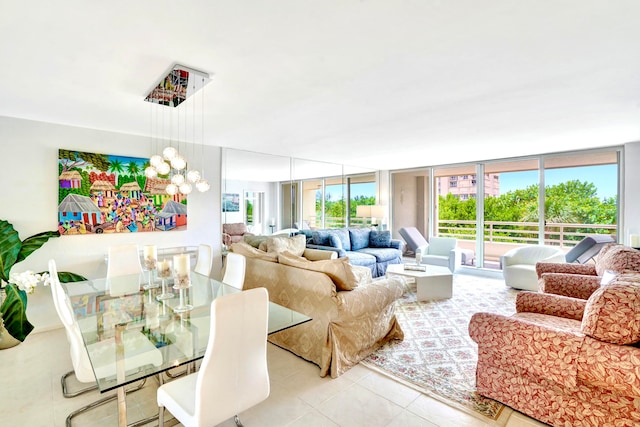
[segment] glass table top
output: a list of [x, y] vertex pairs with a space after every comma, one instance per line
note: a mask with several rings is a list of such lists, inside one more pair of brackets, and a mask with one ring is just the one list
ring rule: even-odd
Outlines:
[[[142, 289], [148, 280], [147, 274], [114, 278], [107, 283], [107, 279], [100, 279], [62, 284], [69, 299], [100, 390], [105, 392], [181, 365], [203, 358], [209, 337], [211, 302], [216, 298], [241, 291], [223, 283], [191, 271], [191, 285], [184, 294], [184, 303], [194, 306], [191, 310], [179, 313], [174, 310], [180, 304], [179, 291], [174, 289], [170, 280], [166, 281], [166, 293], [174, 296], [167, 299], [157, 299], [163, 292], [162, 287]], [[274, 303], [269, 302], [268, 334], [275, 333], [311, 320], [308, 316]]]

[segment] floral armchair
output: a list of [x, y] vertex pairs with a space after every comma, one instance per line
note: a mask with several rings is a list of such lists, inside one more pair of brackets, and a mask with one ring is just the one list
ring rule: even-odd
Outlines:
[[487, 313], [474, 313], [469, 325], [470, 336], [478, 345], [478, 361], [476, 375], [477, 393], [499, 401], [536, 419], [554, 426], [640, 426], [640, 295], [640, 275], [621, 275], [608, 285], [600, 287], [586, 300], [557, 295], [522, 291], [517, 297], [516, 307], [517, 313], [511, 316]]
[[578, 264], [536, 263], [536, 270], [540, 292], [563, 295], [583, 299], [588, 299], [592, 293], [600, 287], [605, 270], [617, 274], [631, 271], [640, 272], [640, 251], [617, 243], [604, 245], [597, 259], [595, 264]]

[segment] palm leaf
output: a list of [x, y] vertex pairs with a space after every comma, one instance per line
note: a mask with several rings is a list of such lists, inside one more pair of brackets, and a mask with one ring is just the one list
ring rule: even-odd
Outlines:
[[0, 309], [4, 322], [4, 326], [11, 336], [22, 342], [26, 337], [35, 327], [27, 320], [26, 315], [27, 297], [26, 292], [19, 290], [16, 285], [10, 284], [5, 287], [5, 299]]
[[83, 276], [74, 273], [68, 272], [58, 272], [58, 276], [61, 283], [68, 283], [89, 280]]
[[20, 250], [17, 258], [16, 263], [23, 260], [36, 250], [43, 246], [50, 238], [56, 238], [60, 236], [59, 231], [49, 231], [36, 234], [27, 238], [22, 242], [22, 246]]
[[22, 245], [18, 232], [13, 227], [10, 223], [4, 220], [0, 220], [0, 281], [8, 282], [11, 268], [17, 261]]

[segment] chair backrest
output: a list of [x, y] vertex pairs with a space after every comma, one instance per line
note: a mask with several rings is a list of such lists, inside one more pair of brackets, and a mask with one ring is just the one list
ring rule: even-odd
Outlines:
[[266, 354], [267, 347], [268, 297], [266, 288], [257, 288], [221, 297], [214, 300], [211, 305], [211, 323], [209, 340], [196, 382], [195, 418], [199, 420], [198, 425], [215, 425], [261, 402], [269, 396], [270, 388]]
[[212, 251], [212, 246], [204, 244], [200, 244], [198, 248], [198, 254], [194, 271], [205, 276], [210, 276], [213, 258]]
[[230, 235], [237, 235], [241, 236], [249, 231], [247, 225], [244, 223], [225, 223], [227, 224], [223, 224], [223, 233], [226, 233]]
[[243, 255], [231, 252], [229, 252], [226, 257], [225, 264], [225, 271], [222, 282], [238, 289], [242, 290], [244, 286], [244, 282], [246, 267], [246, 259]]
[[416, 252], [419, 247], [427, 246], [428, 242], [416, 227], [404, 227], [399, 229], [399, 233], [406, 242], [409, 247], [412, 251]]
[[138, 245], [133, 244], [108, 247], [108, 254], [107, 278], [118, 276], [138, 274], [142, 273], [142, 268], [140, 260], [140, 256], [138, 250]]
[[576, 262], [581, 264], [585, 263], [597, 255], [605, 244], [614, 242], [612, 235], [593, 235], [584, 237], [579, 243], [566, 253], [566, 262], [571, 263]]
[[133, 293], [138, 291], [140, 287], [140, 278], [143, 271], [141, 266], [140, 257], [137, 245], [133, 244], [108, 247], [108, 260], [106, 280], [106, 286], [110, 295], [115, 296]]
[[431, 237], [429, 241], [428, 253], [433, 255], [450, 256], [450, 251], [456, 248], [457, 242], [456, 238], [436, 237]]
[[54, 303], [57, 312], [65, 328], [70, 347], [70, 356], [75, 375], [78, 381], [85, 383], [95, 382], [95, 376], [85, 347], [80, 329], [74, 318], [71, 304], [62, 287], [57, 272], [56, 262], [52, 258], [49, 262], [49, 272], [51, 279], [51, 286]]

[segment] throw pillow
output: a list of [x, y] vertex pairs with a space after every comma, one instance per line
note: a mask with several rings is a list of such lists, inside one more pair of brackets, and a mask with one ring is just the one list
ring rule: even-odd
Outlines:
[[327, 230], [314, 230], [312, 233], [312, 238], [313, 244], [317, 245], [321, 245], [325, 246], [329, 245], [329, 240], [331, 233]]
[[390, 231], [386, 230], [387, 231], [380, 231], [372, 230], [369, 236], [369, 247], [380, 248], [387, 248], [391, 247], [391, 236]]
[[286, 251], [290, 252], [297, 256], [301, 256], [303, 254], [306, 247], [306, 237], [303, 235], [297, 235], [292, 237], [280, 236], [269, 237], [267, 240], [267, 252], [272, 253], [279, 254]]
[[246, 256], [244, 257], [256, 258], [271, 262], [277, 262], [277, 255], [261, 251], [257, 249], [245, 242], [242, 241], [232, 244], [230, 249], [232, 252], [240, 254]]
[[259, 248], [259, 247], [261, 243], [266, 241], [268, 237], [269, 236], [259, 235], [244, 235], [242, 240], [255, 248]]
[[343, 258], [319, 261], [310, 261], [306, 259], [287, 252], [279, 253], [278, 259], [279, 263], [303, 269], [321, 272], [327, 274], [334, 283], [338, 291], [349, 291], [354, 289], [357, 285], [355, 276], [352, 267], [347, 258]]

